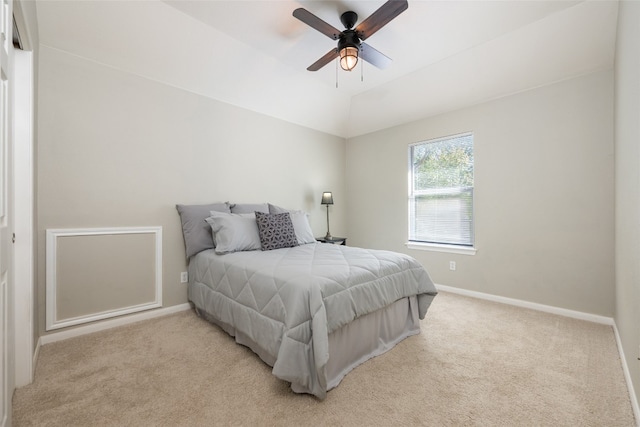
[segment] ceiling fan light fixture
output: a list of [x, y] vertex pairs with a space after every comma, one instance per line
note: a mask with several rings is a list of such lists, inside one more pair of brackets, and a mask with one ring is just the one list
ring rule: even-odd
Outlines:
[[298, 8], [293, 11], [293, 16], [331, 39], [338, 41], [338, 45], [308, 67], [307, 71], [317, 71], [338, 57], [342, 70], [350, 71], [357, 66], [359, 58], [381, 69], [389, 65], [392, 60], [363, 42], [408, 8], [408, 0], [387, 0], [386, 2], [359, 24], [355, 26], [358, 20], [358, 14], [353, 11], [347, 11], [341, 14], [340, 19], [345, 28], [342, 32], [304, 8]]
[[341, 49], [339, 53], [340, 59], [340, 65], [342, 69], [346, 71], [350, 71], [356, 67], [358, 60], [358, 54], [359, 48], [352, 46], [346, 46]]
[[357, 64], [359, 55], [360, 43], [357, 33], [354, 30], [348, 29], [341, 33], [338, 43], [338, 50], [341, 68], [346, 71], [351, 71]]

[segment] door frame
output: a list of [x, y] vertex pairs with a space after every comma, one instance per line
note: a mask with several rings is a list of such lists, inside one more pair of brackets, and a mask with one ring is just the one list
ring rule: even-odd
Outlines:
[[14, 316], [15, 386], [19, 387], [32, 383], [34, 374], [36, 353], [34, 348], [35, 334], [34, 324], [35, 288], [35, 258], [34, 254], [35, 240], [34, 182], [35, 129], [34, 56], [32, 39], [21, 2], [17, 0], [13, 2], [13, 13], [24, 50], [14, 49], [14, 82], [13, 126], [14, 138], [13, 165], [14, 203], [13, 210], [16, 239], [14, 246]]

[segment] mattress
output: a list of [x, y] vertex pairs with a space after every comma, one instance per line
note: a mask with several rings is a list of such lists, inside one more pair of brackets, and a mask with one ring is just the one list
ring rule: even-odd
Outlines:
[[329, 336], [353, 322], [386, 308], [398, 301], [415, 296], [414, 312], [422, 320], [437, 292], [426, 270], [413, 257], [393, 252], [317, 243], [298, 246], [268, 251], [248, 251], [218, 255], [212, 250], [203, 251], [192, 258], [189, 267], [189, 298], [201, 312], [236, 338], [238, 342], [248, 346], [272, 367], [275, 376], [291, 383], [294, 390], [312, 393], [323, 400], [336, 377], [327, 373], [329, 358]]

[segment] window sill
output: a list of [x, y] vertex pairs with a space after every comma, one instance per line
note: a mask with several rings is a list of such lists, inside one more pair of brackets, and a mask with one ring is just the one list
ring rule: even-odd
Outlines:
[[454, 245], [439, 244], [429, 243], [411, 242], [407, 242], [405, 245], [410, 249], [440, 252], [459, 254], [466, 255], [476, 255], [476, 247], [465, 247]]

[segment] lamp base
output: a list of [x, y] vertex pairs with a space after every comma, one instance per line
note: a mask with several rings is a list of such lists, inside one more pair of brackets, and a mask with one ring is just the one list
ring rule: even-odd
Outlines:
[[325, 238], [325, 240], [331, 240], [332, 238], [332, 237], [330, 233], [329, 220], [329, 204], [326, 205], [327, 209], [327, 232]]

